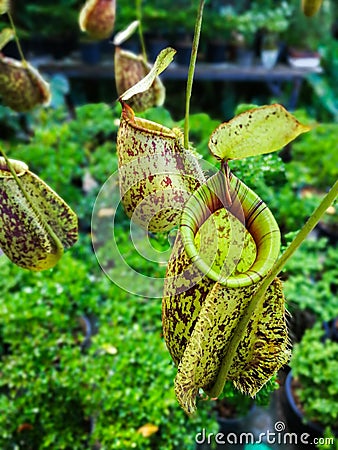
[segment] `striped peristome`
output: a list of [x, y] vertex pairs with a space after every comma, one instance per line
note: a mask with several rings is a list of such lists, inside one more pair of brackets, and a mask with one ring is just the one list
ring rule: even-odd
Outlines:
[[[225, 175], [220, 171], [196, 191], [186, 204], [182, 215], [180, 228], [168, 266], [164, 290], [162, 315], [164, 336], [169, 350], [178, 370], [175, 382], [175, 390], [179, 403], [190, 414], [196, 409], [196, 397], [201, 388], [208, 394], [215, 383], [222, 361], [239, 322], [253, 296], [277, 259], [280, 247], [280, 235], [278, 227], [270, 211], [260, 198], [234, 175], [230, 175], [230, 190], [231, 202], [227, 200], [227, 185]], [[280, 281], [276, 278], [266, 292], [261, 310], [254, 313], [241, 340], [227, 377], [243, 392], [253, 396], [289, 358], [289, 348], [285, 318], [284, 299]]]
[[[210, 178], [207, 183], [197, 190], [187, 203], [182, 214], [180, 229], [184, 243], [185, 249], [190, 258], [202, 272], [207, 273], [209, 278], [229, 287], [235, 287], [248, 286], [261, 280], [272, 266], [279, 255], [280, 243], [280, 233], [278, 225], [268, 207], [258, 196], [234, 175], [230, 175], [230, 184], [232, 205], [228, 204], [225, 199], [226, 182], [224, 172], [220, 171]], [[246, 229], [253, 238], [257, 246], [257, 258], [249, 270], [234, 277], [229, 276], [223, 277], [222, 272], [214, 272], [205, 261], [203, 254], [199, 254], [194, 242], [196, 231], [209, 215], [222, 207], [226, 207], [228, 211], [244, 224]]]

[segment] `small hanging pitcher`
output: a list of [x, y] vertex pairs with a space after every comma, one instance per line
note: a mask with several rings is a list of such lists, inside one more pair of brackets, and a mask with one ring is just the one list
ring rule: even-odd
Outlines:
[[38, 177], [30, 171], [25, 163], [15, 160], [9, 160], [10, 167], [4, 157], [0, 157], [0, 247], [12, 262], [23, 268], [35, 271], [45, 270], [54, 266], [61, 257], [65, 248], [71, 247], [77, 240], [78, 227], [76, 215], [66, 203], [45, 183]]

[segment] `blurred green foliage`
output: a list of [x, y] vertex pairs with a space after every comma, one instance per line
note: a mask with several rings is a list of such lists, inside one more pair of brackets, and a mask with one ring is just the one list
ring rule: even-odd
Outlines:
[[[37, 448], [84, 449], [98, 442], [105, 448], [164, 448], [168, 449], [195, 448], [194, 436], [203, 427], [215, 432], [216, 421], [210, 416], [211, 408], [210, 402], [202, 402], [198, 415], [192, 419], [187, 417], [178, 405], [173, 390], [175, 371], [161, 334], [161, 305], [158, 299], [143, 299], [127, 293], [110, 281], [102, 272], [92, 251], [89, 230], [92, 207], [100, 187], [117, 168], [115, 143], [120, 111], [119, 105], [112, 108], [104, 104], [93, 104], [76, 108], [74, 119], [64, 108], [40, 110], [29, 118], [29, 125], [34, 131], [33, 136], [23, 135], [24, 142], [7, 141], [9, 156], [29, 162], [29, 166], [65, 198], [79, 215], [81, 227], [79, 243], [67, 252], [55, 268], [45, 272], [33, 273], [17, 268], [3, 255], [0, 259], [1, 271], [0, 290], [2, 294], [0, 340], [1, 377], [0, 382], [0, 447], [6, 450], [16, 446], [24, 449]], [[121, 219], [116, 222], [116, 237], [121, 253], [127, 255], [131, 248], [126, 231], [129, 223], [120, 211]], [[144, 260], [136, 251], [129, 255], [128, 262], [142, 272], [152, 274], [160, 269], [157, 263]], [[158, 432], [145, 438], [137, 429], [149, 423], [158, 427]], [[89, 344], [83, 329], [83, 317], [90, 319], [93, 334]], [[154, 246], [160, 250], [168, 247], [167, 239], [160, 236], [152, 238]], [[84, 190], [84, 180], [88, 172], [96, 184], [88, 191]], [[161, 114], [169, 119], [169, 115], [164, 109]]]
[[[338, 309], [338, 274], [336, 270], [338, 262], [338, 253], [337, 248], [329, 245], [327, 239], [323, 238], [318, 239], [314, 238], [305, 241], [297, 251], [294, 257], [289, 260], [284, 270], [285, 281], [284, 282], [285, 294], [291, 313], [301, 310], [306, 310], [314, 314], [317, 320], [321, 322], [331, 320], [337, 315]], [[287, 241], [290, 243], [294, 236], [294, 232], [287, 236]]]
[[[205, 401], [198, 416], [189, 420], [177, 404], [173, 389], [174, 370], [161, 335], [161, 308], [158, 300], [136, 298], [121, 290], [103, 275], [91, 253], [79, 259], [74, 251], [69, 251], [55, 268], [43, 273], [30, 273], [17, 268], [4, 257], [0, 259], [2, 277], [0, 284], [3, 300], [0, 307], [1, 318], [0, 341], [1, 357], [0, 402], [0, 446], [5, 450], [17, 446], [24, 449], [35, 448], [82, 449], [99, 442], [107, 449], [149, 448], [194, 448], [194, 436], [202, 426], [214, 427], [207, 414], [209, 406]], [[90, 346], [84, 344], [85, 338], [81, 320], [84, 316], [89, 318], [94, 332]], [[149, 422], [159, 427], [159, 431], [146, 439], [136, 430]]]
[[[91, 214], [95, 198], [101, 186], [111, 174], [117, 170], [117, 160], [115, 146], [120, 108], [117, 104], [114, 108], [102, 103], [100, 104], [90, 104], [77, 108], [75, 112], [76, 116], [75, 120], [70, 117], [68, 112], [63, 106], [56, 109], [41, 109], [31, 117], [30, 128], [35, 130], [29, 141], [11, 145], [11, 155], [17, 159], [27, 161], [31, 170], [35, 172], [55, 190], [71, 207], [75, 209], [81, 224], [89, 226]], [[86, 188], [85, 184], [89, 176], [93, 184]]]
[[[23, 117], [0, 105], [1, 136], [10, 157], [23, 160], [67, 201], [79, 216], [81, 233], [78, 244], [68, 252], [54, 269], [41, 273], [26, 272], [12, 265], [3, 255], [0, 259], [0, 318], [0, 446], [3, 450], [48, 448], [80, 450], [85, 448], [120, 449], [195, 449], [195, 433], [205, 427], [210, 433], [218, 430], [211, 412], [215, 402], [200, 401], [198, 416], [188, 419], [178, 405], [173, 390], [174, 369], [161, 334], [161, 308], [159, 299], [143, 299], [127, 293], [111, 282], [100, 269], [91, 248], [90, 224], [93, 205], [100, 188], [109, 176], [117, 170], [116, 135], [119, 123], [120, 106], [99, 103], [77, 107], [74, 113], [62, 107], [41, 109]], [[297, 231], [318, 204], [322, 195], [337, 178], [336, 124], [322, 123], [278, 154], [265, 155], [231, 163], [231, 169], [269, 205], [282, 229], [284, 244], [291, 238], [287, 233]], [[210, 39], [221, 36], [229, 39], [235, 26], [252, 35], [260, 28], [286, 30], [281, 38], [290, 46], [304, 46], [321, 52], [324, 73], [307, 78], [312, 90], [305, 103], [306, 108], [316, 119], [337, 120], [337, 46], [330, 36], [332, 1], [325, 0], [320, 14], [311, 21], [300, 15], [298, 0], [288, 3], [294, 14], [275, 8], [272, 0], [251, 2], [252, 8], [242, 16], [248, 2], [236, 1], [232, 21], [222, 0], [207, 3], [202, 35]], [[338, 252], [326, 239], [305, 241], [283, 272], [286, 297], [291, 310], [310, 310], [319, 321], [332, 319], [337, 313], [337, 274]], [[320, 342], [321, 335], [317, 328], [307, 333], [295, 353], [292, 364], [295, 375], [300, 377], [305, 388], [303, 395], [309, 417], [323, 417], [323, 423], [337, 424], [334, 414], [337, 397], [337, 348]], [[16, 0], [13, 4], [14, 19], [21, 37], [42, 39], [70, 35], [75, 40], [79, 37], [78, 13], [84, 2], [77, 0], [30, 2]], [[196, 4], [189, 0], [178, 2], [158, 0], [143, 3], [144, 31], [153, 34], [163, 34], [172, 40], [183, 33], [193, 32]], [[128, 222], [122, 211], [117, 211], [116, 238], [120, 250], [130, 265], [146, 275], [164, 276], [165, 267], [140, 257], [136, 250], [130, 251]], [[190, 117], [192, 147], [210, 164], [217, 166], [208, 149], [209, 136], [219, 123], [203, 111]], [[137, 17], [133, 2], [118, 0], [116, 29], [121, 30]], [[169, 127], [183, 127], [183, 121], [175, 121], [164, 107], [147, 111], [143, 116]], [[238, 406], [238, 412], [245, 412], [251, 401], [227, 384], [223, 394]], [[153, 246], [159, 250], [167, 250], [169, 243], [166, 235], [150, 237]], [[259, 394], [258, 402], [268, 403], [270, 392], [276, 387], [274, 381]], [[146, 424], [156, 425], [159, 430], [147, 438], [137, 431]], [[93, 331], [89, 341], [87, 333], [85, 317]], [[304, 195], [304, 187], [316, 188], [311, 195]], [[222, 102], [229, 101], [233, 92], [228, 89]], [[215, 95], [210, 95], [211, 110], [215, 109]], [[9, 25], [2, 16], [1, 27]], [[296, 113], [309, 121], [302, 111]]]
[[338, 399], [338, 343], [329, 339], [323, 340], [324, 336], [324, 332], [320, 325], [318, 324], [312, 328], [306, 331], [301, 342], [295, 346], [291, 361], [291, 365], [293, 377], [297, 379], [300, 384], [296, 391], [304, 411], [306, 420], [318, 423], [325, 427], [328, 426], [336, 430], [338, 427], [338, 411], [337, 407]]
[[289, 164], [290, 170], [290, 182], [293, 184], [301, 180], [305, 185], [312, 186], [318, 189], [326, 190], [332, 186], [338, 177], [338, 153], [336, 150], [338, 131], [338, 124], [330, 123], [321, 123], [315, 125], [311, 131], [305, 134], [302, 138], [295, 141], [292, 146], [292, 160]]
[[[126, 293], [111, 282], [100, 270], [91, 248], [90, 223], [93, 204], [101, 186], [117, 168], [116, 135], [119, 123], [120, 107], [99, 103], [77, 107], [73, 113], [63, 107], [41, 109], [30, 116], [24, 129], [16, 117], [3, 110], [4, 121], [11, 131], [4, 139], [10, 157], [23, 160], [67, 201], [79, 215], [81, 231], [79, 242], [54, 269], [43, 273], [32, 273], [16, 268], [3, 255], [0, 260], [1, 272], [0, 288], [2, 296], [0, 338], [0, 357], [2, 365], [0, 381], [0, 445], [5, 450], [18, 446], [25, 449], [36, 448], [82, 449], [99, 442], [105, 448], [139, 448], [194, 449], [194, 436], [203, 426], [211, 432], [215, 429], [215, 420], [210, 414], [213, 403], [201, 401], [198, 416], [192, 419], [186, 417], [179, 407], [174, 396], [173, 383], [175, 372], [161, 335], [161, 308], [158, 300], [140, 298]], [[289, 162], [284, 152], [231, 162], [231, 169], [269, 205], [282, 229], [284, 242], [288, 232], [297, 230], [319, 202], [321, 193], [308, 197], [301, 196], [302, 188], [308, 185], [324, 191], [335, 178], [332, 149], [335, 127], [331, 124], [322, 124], [294, 143], [289, 151]], [[331, 318], [335, 311], [337, 249], [327, 246], [327, 241], [321, 240], [304, 244], [284, 272], [287, 299], [298, 309], [306, 308], [314, 312], [319, 320]], [[128, 263], [143, 273], [164, 275], [165, 267], [141, 258], [136, 252], [131, 252], [126, 219], [122, 211], [117, 211], [116, 237], [121, 253], [128, 256]], [[212, 166], [216, 163], [208, 151], [209, 136], [219, 123], [203, 112], [190, 117], [192, 147]], [[183, 127], [183, 122], [174, 120], [164, 107], [144, 112], [143, 117], [170, 127]], [[152, 236], [152, 243], [159, 251], [168, 249], [167, 235]], [[83, 316], [90, 319], [94, 333], [89, 346], [82, 325]], [[227, 387], [226, 394], [244, 409], [248, 400]], [[137, 430], [148, 423], [159, 427], [157, 432], [145, 438]], [[266, 401], [272, 386], [262, 394]]]
[[335, 20], [334, 9], [335, 2], [331, 0], [324, 0], [321, 8], [317, 14], [309, 18], [304, 15], [300, 7], [298, 0], [290, 0], [289, 4], [293, 8], [293, 12], [289, 20], [289, 26], [282, 35], [283, 38], [288, 46], [298, 49], [305, 50], [318, 51], [319, 47], [330, 40], [331, 36], [331, 28]]
[[12, 11], [16, 25], [18, 29], [20, 37], [26, 38], [37, 37], [47, 39], [60, 36], [65, 37], [68, 35], [75, 35], [79, 34], [78, 19], [78, 15], [81, 8], [84, 3], [82, 0], [58, 0], [57, 2], [49, 0], [45, 0], [42, 2], [27, 2], [23, 0], [16, 0], [12, 6]]

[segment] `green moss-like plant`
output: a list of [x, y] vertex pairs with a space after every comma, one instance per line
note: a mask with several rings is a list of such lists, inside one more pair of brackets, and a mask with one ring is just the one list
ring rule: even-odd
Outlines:
[[338, 343], [329, 339], [323, 340], [324, 333], [319, 324], [306, 331], [301, 342], [295, 346], [293, 356], [291, 362], [292, 373], [295, 380], [299, 381], [299, 387], [296, 388], [296, 393], [301, 403], [305, 416], [306, 420], [318, 423], [324, 426], [329, 426], [333, 429], [338, 430], [338, 412], [337, 408], [338, 400]]
[[302, 247], [298, 250], [295, 258], [290, 260], [286, 266], [283, 276], [285, 280], [284, 284], [285, 292], [289, 307], [293, 315], [297, 315], [298, 311], [307, 311], [320, 321], [326, 321], [330, 320], [337, 314], [338, 308], [338, 299], [336, 294], [338, 286], [338, 280], [336, 269], [338, 262], [338, 253], [337, 248], [328, 245], [327, 239], [323, 238], [317, 240], [313, 239], [305, 241]]
[[[207, 415], [211, 404], [202, 401], [200, 415], [190, 421], [178, 405], [172, 389], [172, 367], [161, 333], [161, 319], [158, 301], [148, 299], [144, 301], [121, 290], [107, 279], [95, 264], [94, 255], [82, 252], [80, 261], [77, 256], [78, 247], [64, 254], [63, 264], [43, 274], [23, 271], [9, 263], [3, 255], [0, 259], [2, 299], [0, 313], [2, 319], [0, 333], [0, 360], [1, 366], [0, 393], [0, 447], [7, 450], [16, 444], [20, 448], [50, 448], [82, 450], [99, 442], [104, 448], [124, 449], [141, 448], [145, 450], [156, 448], [177, 449], [184, 448], [194, 450], [194, 435], [203, 427], [215, 432], [215, 421]], [[90, 319], [93, 333], [90, 345], [84, 334], [81, 319], [84, 315]], [[148, 423], [158, 426], [158, 431], [149, 437], [144, 436], [137, 430]]]

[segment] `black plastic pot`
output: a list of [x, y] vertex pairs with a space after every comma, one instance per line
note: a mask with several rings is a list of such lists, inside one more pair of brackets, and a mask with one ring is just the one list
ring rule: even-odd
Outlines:
[[[205, 430], [198, 435], [196, 441], [196, 449], [200, 450], [213, 449], [244, 449], [245, 444], [238, 444], [234, 443], [241, 433], [250, 431], [251, 422], [256, 410], [255, 404], [254, 403], [246, 415], [232, 418], [228, 418], [217, 416], [217, 420], [219, 427], [218, 433], [217, 433], [209, 437], [208, 430]], [[228, 442], [228, 436], [231, 437], [231, 442]]]
[[330, 339], [331, 341], [338, 342], [338, 317], [335, 318], [327, 322], [325, 322], [323, 323], [323, 327], [325, 331], [325, 334], [323, 340]]
[[[306, 420], [302, 411], [298, 407], [294, 398], [292, 390], [292, 369], [288, 374], [285, 381], [285, 389], [284, 408], [285, 418], [287, 422], [289, 431], [297, 434], [297, 449], [305, 450], [311, 448], [317, 448], [316, 445], [312, 444], [313, 439], [323, 437], [325, 427], [313, 422]], [[303, 444], [302, 441], [302, 435], [303, 436]], [[308, 442], [304, 442], [305, 439]], [[338, 429], [337, 434], [338, 436]]]
[[[226, 419], [221, 417], [218, 418], [219, 428], [219, 432], [229, 437], [229, 434], [235, 438], [236, 435], [237, 439], [241, 433], [247, 432], [250, 428], [251, 419], [253, 414], [255, 410], [255, 405], [250, 410], [247, 415], [240, 417], [230, 419]], [[238, 444], [231, 442], [229, 442], [224, 438], [218, 441], [217, 449], [244, 449], [245, 444]], [[222, 441], [226, 442], [225, 445]]]
[[321, 220], [318, 224], [316, 228], [317, 228], [320, 237], [324, 237], [328, 239], [330, 245], [336, 245], [338, 240], [338, 226], [337, 222], [333, 223], [327, 223], [323, 220]]

